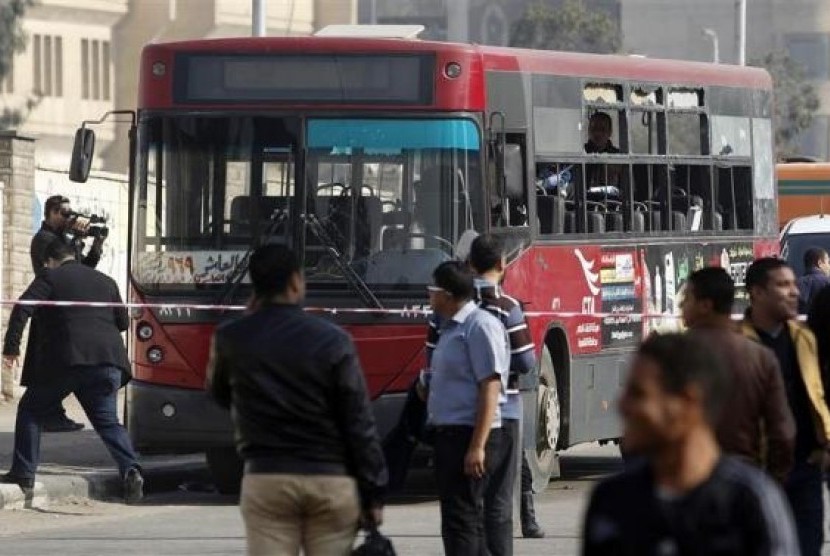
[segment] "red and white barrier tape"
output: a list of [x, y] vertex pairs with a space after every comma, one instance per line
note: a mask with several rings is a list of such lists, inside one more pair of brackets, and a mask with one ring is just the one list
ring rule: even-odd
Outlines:
[[[0, 300], [0, 305], [5, 306], [22, 305], [26, 306], [110, 308], [121, 307], [128, 309], [152, 309], [162, 311], [243, 311], [248, 308], [243, 305], [225, 305], [185, 303], [181, 304], [167, 303], [128, 303], [106, 302], [39, 300]], [[682, 317], [678, 314], [647, 313], [599, 312], [586, 313], [580, 312], [556, 311], [526, 311], [525, 316], [529, 318], [551, 317], [572, 319], [577, 318], [595, 318], [656, 319], [678, 319]], [[311, 306], [304, 309], [309, 312], [333, 314], [368, 314], [387, 315], [428, 316], [433, 312], [429, 309], [413, 307], [395, 308], [340, 308]], [[743, 318], [744, 314], [736, 313], [731, 318], [738, 320]], [[804, 315], [800, 315], [798, 320], [804, 320]]]

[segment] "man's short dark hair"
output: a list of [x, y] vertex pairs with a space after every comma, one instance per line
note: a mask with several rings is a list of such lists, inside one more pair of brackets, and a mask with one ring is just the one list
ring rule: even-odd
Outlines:
[[281, 244], [267, 244], [256, 249], [251, 256], [249, 266], [249, 272], [256, 296], [261, 298], [268, 297], [285, 293], [291, 277], [301, 272], [299, 260], [291, 249]]
[[810, 247], [805, 251], [803, 260], [804, 262], [805, 270], [809, 270], [818, 267], [819, 263], [829, 255], [825, 249], [818, 247]]
[[639, 346], [638, 355], [653, 360], [660, 369], [661, 381], [664, 389], [671, 394], [680, 394], [689, 386], [695, 384], [700, 387], [703, 397], [703, 406], [706, 417], [710, 424], [716, 423], [730, 386], [729, 377], [722, 362], [701, 339], [697, 338], [693, 330], [685, 334], [671, 333], [651, 336]]
[[735, 289], [734, 282], [725, 269], [718, 267], [706, 267], [692, 273], [688, 278], [688, 282], [696, 299], [710, 301], [715, 312], [722, 315], [727, 315], [731, 314], [735, 296]]
[[435, 285], [447, 291], [457, 300], [464, 300], [472, 298], [474, 290], [474, 277], [472, 272], [468, 266], [460, 261], [446, 261], [437, 266], [433, 273], [433, 277]]
[[54, 195], [47, 198], [44, 207], [44, 212], [47, 217], [53, 212], [60, 209], [63, 204], [71, 202], [67, 197], [60, 195]]
[[476, 237], [470, 246], [469, 261], [474, 270], [480, 274], [490, 271], [497, 267], [500, 263], [504, 254], [504, 243], [500, 237], [490, 234], [483, 234]]
[[62, 240], [58, 238], [48, 244], [44, 252], [44, 259], [49, 260], [62, 261], [68, 258], [74, 258], [76, 254], [73, 247]]
[[595, 120], [604, 122], [607, 127], [609, 131], [613, 131], [613, 121], [610, 115], [604, 112], [594, 112], [590, 117], [589, 122]]
[[785, 260], [775, 257], [764, 257], [758, 259], [751, 263], [747, 270], [745, 280], [746, 291], [748, 291], [757, 286], [765, 288], [769, 280], [769, 273], [780, 268], [790, 268]]

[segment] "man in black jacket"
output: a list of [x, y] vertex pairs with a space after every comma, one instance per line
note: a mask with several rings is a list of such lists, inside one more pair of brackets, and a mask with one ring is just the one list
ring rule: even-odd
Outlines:
[[[47, 199], [44, 208], [44, 218], [40, 230], [33, 236], [30, 246], [30, 253], [33, 271], [37, 277], [46, 271], [45, 249], [55, 240], [59, 240], [72, 247], [77, 260], [94, 269], [101, 258], [103, 238], [95, 237], [87, 255], [83, 254], [84, 244], [81, 238], [77, 237], [70, 238], [67, 233], [71, 221], [67, 215], [72, 211], [69, 199], [61, 195], [53, 195]], [[68, 418], [62, 405], [58, 403], [44, 418], [41, 429], [46, 432], [69, 432], [83, 429], [83, 424], [75, 422]], [[21, 376], [21, 385], [28, 386], [33, 379], [33, 374], [40, 370], [33, 365], [24, 365], [24, 370]], [[30, 326], [30, 334], [33, 338], [38, 332], [39, 320], [35, 315]], [[26, 352], [25, 360], [28, 361], [35, 356], [30, 346]], [[82, 223], [74, 222], [82, 227]]]
[[300, 306], [306, 290], [297, 257], [285, 246], [272, 244], [258, 248], [250, 258], [249, 272], [254, 289], [253, 313], [222, 326], [215, 332], [207, 374], [207, 390], [221, 406], [232, 409], [237, 449], [245, 464], [240, 506], [246, 529], [249, 554], [297, 554], [301, 544], [306, 554], [349, 554], [361, 516], [365, 524], [379, 524], [387, 473], [361, 369], [350, 337], [336, 325], [304, 312]]
[[25, 489], [33, 487], [39, 459], [41, 423], [47, 412], [71, 393], [76, 396], [92, 424], [116, 462], [124, 482], [125, 501], [132, 503], [139, 501], [143, 494], [143, 481], [135, 452], [125, 429], [117, 419], [117, 392], [130, 378], [130, 367], [121, 332], [128, 328], [128, 316], [115, 283], [111, 278], [76, 261], [72, 247], [57, 239], [45, 251], [49, 271], [35, 279], [19, 299], [43, 301], [100, 302], [117, 304], [112, 307], [52, 306], [14, 305], [4, 341], [3, 355], [5, 364], [16, 365], [19, 355], [20, 340], [27, 320], [35, 311], [42, 324], [36, 336], [30, 337], [34, 356], [25, 361], [38, 369], [19, 404], [16, 421], [14, 454], [11, 471], [0, 477], [0, 483], [16, 483]]
[[730, 378], [721, 362], [701, 338], [686, 334], [668, 334], [650, 337], [641, 345], [634, 359], [620, 403], [626, 445], [644, 458], [620, 475], [603, 480], [592, 493], [584, 525], [582, 554], [586, 556], [695, 555], [721, 555], [792, 556], [800, 553], [792, 515], [781, 490], [763, 471], [721, 453], [713, 427], [727, 398]]

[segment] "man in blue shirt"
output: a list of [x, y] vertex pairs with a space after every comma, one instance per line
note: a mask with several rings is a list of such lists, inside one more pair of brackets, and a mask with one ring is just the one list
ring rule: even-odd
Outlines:
[[441, 333], [431, 358], [428, 405], [428, 420], [435, 430], [435, 469], [440, 501], [444, 550], [448, 556], [478, 556], [486, 551], [484, 527], [484, 489], [496, 463], [503, 457], [503, 444], [500, 407], [506, 387], [510, 358], [507, 333], [501, 322], [473, 302], [474, 278], [467, 265], [459, 261], [448, 261], [438, 266], [433, 273], [434, 285], [429, 287], [430, 302], [433, 309], [442, 319]]
[[[510, 370], [506, 400], [502, 407], [502, 424], [504, 443], [504, 458], [497, 467], [485, 490], [485, 515], [488, 550], [492, 556], [512, 555], [512, 499], [516, 470], [516, 449], [522, 453], [521, 496], [520, 512], [522, 535], [527, 538], [544, 538], [544, 532], [536, 521], [533, 504], [532, 475], [526, 458], [523, 453], [519, 426], [521, 421], [522, 401], [518, 388], [518, 376], [534, 371], [536, 367], [534, 346], [521, 305], [517, 300], [505, 294], [499, 285], [504, 277], [506, 266], [505, 250], [503, 242], [499, 237], [491, 234], [478, 235], [471, 245], [468, 262], [477, 276], [475, 280], [475, 300], [479, 306], [498, 318], [507, 331], [510, 345]], [[431, 351], [438, 342], [440, 319], [434, 314], [429, 322], [427, 345], [427, 361], [431, 356]]]

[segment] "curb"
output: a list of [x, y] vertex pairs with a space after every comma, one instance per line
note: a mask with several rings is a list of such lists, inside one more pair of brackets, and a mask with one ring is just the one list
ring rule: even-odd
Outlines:
[[[0, 484], [0, 510], [46, 508], [49, 503], [72, 497], [106, 501], [122, 501], [122, 482], [117, 472], [113, 471], [82, 473], [40, 474], [33, 490], [25, 490], [14, 484]], [[145, 466], [143, 472], [145, 480], [144, 491], [145, 495], [175, 491], [188, 482], [210, 482], [209, 473], [203, 461]]]

